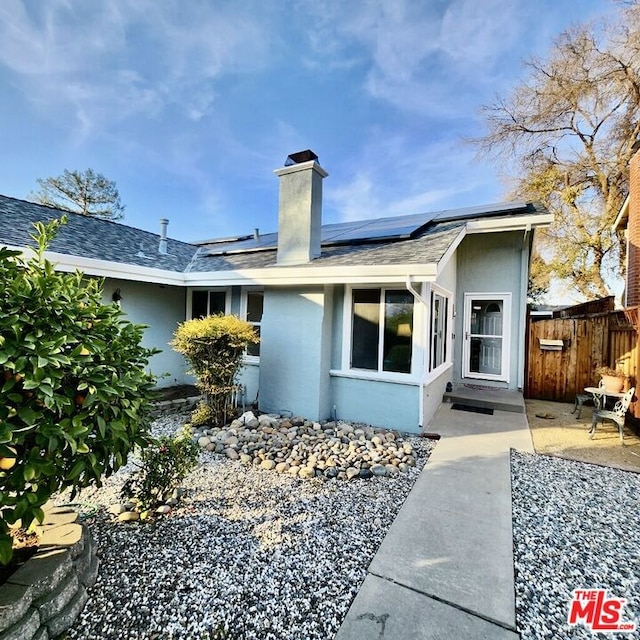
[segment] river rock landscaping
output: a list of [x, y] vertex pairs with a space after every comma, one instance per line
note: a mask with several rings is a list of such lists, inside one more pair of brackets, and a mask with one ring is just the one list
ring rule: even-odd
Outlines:
[[195, 432], [198, 444], [209, 451], [223, 454], [233, 460], [301, 478], [337, 478], [341, 480], [396, 475], [416, 465], [412, 443], [394, 431], [373, 428], [366, 425], [355, 425], [330, 421], [319, 423], [298, 418], [286, 418], [265, 414], [256, 417], [252, 412], [246, 412], [227, 427], [220, 428], [202, 427]]
[[[170, 513], [151, 522], [121, 523], [108, 509], [119, 501], [119, 488], [136, 467], [132, 462], [106, 481], [102, 488], [82, 491], [77, 508], [85, 512], [98, 547], [100, 574], [81, 616], [68, 633], [68, 639], [125, 639], [194, 638], [247, 640], [324, 639], [334, 637], [365, 576], [368, 565], [419, 474], [435, 443], [429, 440], [377, 431], [366, 426], [262, 418], [247, 416], [224, 430], [200, 429], [197, 436], [203, 448], [199, 466], [183, 483], [184, 495]], [[176, 433], [188, 417], [184, 414], [160, 416], [153, 425], [155, 435]]]

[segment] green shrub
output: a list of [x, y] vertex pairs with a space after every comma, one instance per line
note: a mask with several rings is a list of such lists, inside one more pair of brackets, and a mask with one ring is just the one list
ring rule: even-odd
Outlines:
[[155, 352], [141, 346], [143, 327], [124, 320], [118, 306], [102, 304], [101, 281], [84, 278], [83, 273], [58, 273], [44, 257], [44, 250], [64, 219], [47, 225], [37, 224], [34, 238], [38, 246], [33, 256], [27, 257], [0, 247], [0, 427], [0, 562], [7, 563], [13, 554], [7, 526], [20, 520], [24, 528], [43, 517], [42, 507], [53, 493], [71, 486], [75, 491], [110, 474], [126, 462], [129, 451], [135, 446], [143, 446], [148, 442], [147, 420], [150, 394], [155, 379], [146, 372], [149, 356]]
[[191, 425], [195, 427], [213, 423], [215, 419], [214, 412], [211, 406], [205, 402], [201, 402], [191, 414], [190, 419]]
[[188, 320], [178, 326], [171, 344], [176, 351], [184, 355], [190, 363], [192, 373], [197, 377], [197, 385], [207, 396], [207, 402], [213, 410], [214, 422], [221, 426], [225, 421], [227, 399], [232, 391], [235, 378], [240, 368], [243, 355], [247, 346], [258, 342], [258, 338], [251, 324], [234, 316], [215, 315], [199, 319]]
[[190, 429], [186, 428], [175, 437], [163, 436], [153, 440], [141, 453], [141, 468], [126, 481], [121, 491], [122, 497], [126, 499], [136, 498], [140, 510], [144, 511], [152, 509], [166, 502], [184, 478], [196, 465], [198, 461], [200, 450], [199, 446], [194, 441]]

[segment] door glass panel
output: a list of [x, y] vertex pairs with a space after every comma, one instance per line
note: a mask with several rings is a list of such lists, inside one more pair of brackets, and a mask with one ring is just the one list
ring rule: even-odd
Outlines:
[[492, 338], [472, 337], [471, 342], [470, 365], [470, 371], [476, 373], [482, 373], [496, 375], [501, 375], [502, 351], [502, 338]]
[[471, 327], [471, 334], [494, 335], [501, 336], [503, 319], [502, 308], [502, 301], [482, 300], [480, 301], [472, 300]]
[[471, 300], [470, 331], [469, 371], [475, 373], [498, 375], [502, 375], [503, 335], [503, 321], [504, 317], [502, 300]]

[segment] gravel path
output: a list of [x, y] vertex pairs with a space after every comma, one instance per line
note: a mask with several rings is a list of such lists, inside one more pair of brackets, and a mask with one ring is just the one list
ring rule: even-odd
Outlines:
[[[619, 470], [551, 457], [519, 453], [512, 453], [514, 551], [516, 578], [516, 607], [518, 626], [524, 640], [579, 638], [607, 638], [611, 640], [630, 640], [640, 638], [640, 475]], [[633, 633], [594, 634], [584, 626], [568, 627], [567, 618], [572, 592], [581, 588], [593, 589], [606, 588], [610, 596], [628, 599], [623, 611], [623, 621], [637, 621], [638, 629]]]
[[[81, 617], [67, 634], [69, 639], [229, 638], [247, 640], [332, 639], [365, 576], [368, 565], [419, 474], [434, 444], [427, 440], [413, 437], [410, 441], [419, 457], [417, 465], [399, 476], [348, 481], [304, 480], [246, 466], [209, 453], [202, 453], [200, 466], [183, 483], [187, 493], [177, 509], [169, 516], [150, 524], [118, 524], [102, 510], [88, 518], [98, 545], [101, 565], [99, 577]], [[118, 490], [132, 467], [128, 467], [109, 479], [101, 490], [85, 490], [79, 498], [88, 514], [96, 506], [116, 503]], [[154, 433], [173, 433], [186, 418], [179, 415], [161, 418], [155, 422]]]

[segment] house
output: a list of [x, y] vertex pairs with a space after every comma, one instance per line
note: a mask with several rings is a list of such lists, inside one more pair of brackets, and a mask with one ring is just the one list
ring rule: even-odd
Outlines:
[[[626, 318], [636, 332], [631, 345], [624, 354], [625, 369], [629, 371], [629, 382], [638, 389], [638, 373], [640, 369], [640, 141], [636, 141], [634, 148], [635, 152], [629, 163], [629, 186], [628, 195], [613, 225], [613, 230], [624, 235], [626, 242], [626, 270], [625, 287], [622, 301]], [[636, 433], [640, 419], [640, 401], [631, 404], [630, 413], [636, 420]]]
[[[330, 416], [415, 432], [428, 422], [440, 403], [448, 382], [517, 389], [523, 386], [528, 267], [534, 229], [551, 223], [552, 216], [538, 204], [521, 202], [322, 225], [322, 186], [327, 174], [311, 150], [290, 155], [285, 166], [276, 171], [280, 184], [278, 233], [248, 235], [189, 244], [167, 238], [165, 220], [158, 235], [116, 223], [73, 215], [50, 247], [49, 257], [63, 270], [79, 268], [88, 275], [105, 277], [105, 296], [115, 296], [133, 321], [150, 325], [144, 340], [165, 350], [150, 363], [155, 373], [170, 372], [164, 384], [185, 383], [184, 362], [166, 346], [179, 320], [219, 312], [238, 314], [256, 326], [261, 342], [247, 353], [241, 379], [250, 400], [257, 397], [260, 410], [324, 419]], [[28, 244], [31, 222], [59, 217], [57, 210], [0, 196], [1, 243], [19, 248]]]
[[640, 307], [640, 141], [635, 144], [635, 153], [632, 157], [629, 164], [629, 193], [613, 225], [613, 230], [619, 233], [623, 233], [626, 240], [626, 274], [625, 289], [623, 299], [623, 306], [628, 308], [633, 307]]

